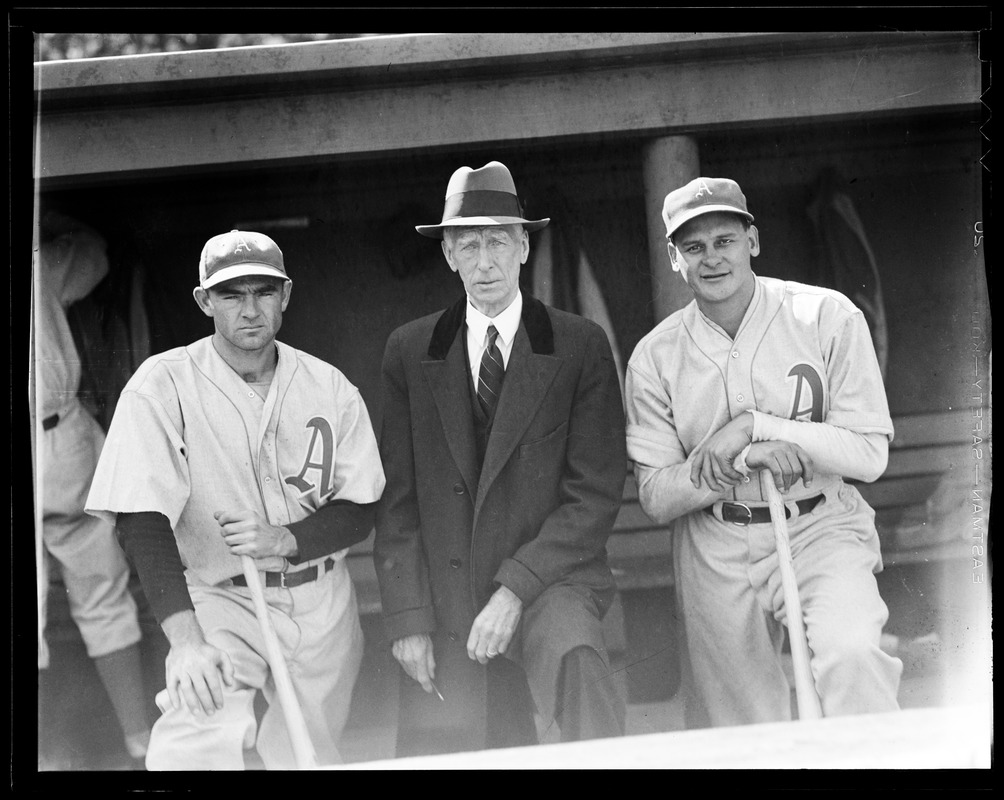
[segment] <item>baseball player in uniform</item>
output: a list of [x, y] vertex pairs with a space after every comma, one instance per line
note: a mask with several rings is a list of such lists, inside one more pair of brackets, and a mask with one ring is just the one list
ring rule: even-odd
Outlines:
[[884, 472], [893, 429], [875, 352], [863, 314], [843, 295], [828, 289], [755, 276], [750, 259], [760, 253], [758, 233], [739, 185], [728, 179], [698, 178], [666, 196], [663, 210], [671, 262], [694, 291], [695, 300], [663, 321], [639, 342], [629, 362], [626, 382], [629, 456], [634, 463], [642, 508], [655, 520], [671, 526], [677, 590], [689, 658], [684, 671], [714, 726], [790, 719], [790, 691], [780, 661], [786, 612], [768, 505], [761, 480], [774, 480], [784, 499], [816, 690], [825, 716], [895, 710], [902, 663], [879, 649], [880, 635], [888, 614], [874, 577], [882, 565], [873, 511], [845, 478], [872, 482]]
[[[85, 514], [84, 503], [105, 436], [100, 424], [80, 401], [82, 367], [67, 315], [68, 307], [90, 294], [110, 271], [106, 242], [95, 230], [52, 211], [43, 220], [46, 236], [37, 254], [40, 275], [36, 325], [43, 434], [40, 445], [42, 484], [42, 542], [61, 573], [72, 617], [116, 711], [130, 757], [144, 758], [149, 735], [139, 644], [141, 637], [136, 604], [128, 588], [130, 568], [116, 539], [113, 525]], [[47, 577], [41, 575], [40, 633], [45, 627]], [[44, 636], [40, 636], [40, 668], [49, 667]]]
[[[154, 725], [146, 764], [149, 769], [243, 769], [243, 750], [256, 745], [266, 769], [293, 767], [292, 747], [270, 675], [251, 593], [243, 576], [240, 555], [253, 556], [263, 577], [265, 598], [320, 765], [334, 761], [361, 659], [362, 639], [354, 591], [344, 559], [348, 546], [367, 537], [385, 480], [368, 412], [357, 389], [335, 367], [275, 340], [291, 291], [281, 252], [269, 237], [251, 232], [234, 231], [211, 238], [203, 249], [195, 301], [216, 327], [213, 335], [149, 358], [130, 380], [120, 397], [87, 502], [89, 512], [116, 522], [171, 647], [166, 663], [166, 689], [157, 698], [162, 715]], [[269, 706], [258, 726], [253, 710], [256, 691], [262, 691]]]

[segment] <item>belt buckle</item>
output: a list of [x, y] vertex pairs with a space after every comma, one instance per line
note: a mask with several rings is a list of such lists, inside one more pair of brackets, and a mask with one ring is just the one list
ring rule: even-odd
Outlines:
[[752, 511], [746, 504], [739, 502], [730, 502], [727, 504], [731, 507], [735, 507], [737, 506], [746, 512], [747, 518], [745, 521], [738, 521], [732, 520], [731, 523], [737, 526], [746, 527], [752, 523]]
[[280, 588], [287, 589], [286, 578], [286, 572], [279, 572], [280, 580]]

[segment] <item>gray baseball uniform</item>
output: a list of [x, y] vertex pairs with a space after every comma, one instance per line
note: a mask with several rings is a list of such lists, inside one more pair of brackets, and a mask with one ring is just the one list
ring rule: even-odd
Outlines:
[[708, 319], [694, 302], [664, 320], [638, 344], [629, 363], [627, 378], [628, 453], [634, 462], [642, 507], [654, 519], [671, 524], [675, 569], [693, 679], [715, 725], [788, 719], [790, 694], [779, 659], [785, 610], [770, 521], [739, 526], [723, 520], [723, 501], [764, 508], [767, 500], [756, 475], [723, 492], [692, 486], [688, 457], [702, 441], [741, 413], [754, 413], [753, 441], [784, 440], [800, 445], [813, 459], [816, 475], [810, 489], [799, 480], [786, 496], [791, 544], [817, 688], [826, 715], [895, 709], [901, 663], [879, 650], [880, 633], [888, 615], [873, 576], [882, 567], [873, 511], [844, 477], [874, 481], [885, 468], [887, 450], [864, 443], [858, 433], [892, 437], [893, 429], [875, 353], [863, 315], [841, 294], [822, 288], [758, 277], [750, 306], [734, 339]]
[[[155, 726], [147, 765], [155, 769], [240, 769], [243, 765], [242, 749], [255, 741], [254, 693], [261, 688], [270, 702], [256, 742], [267, 767], [289, 767], [294, 763], [282, 716], [276, 706], [249, 588], [233, 585], [232, 578], [243, 574], [240, 558], [229, 552], [213, 513], [228, 508], [253, 508], [275, 526], [301, 521], [329, 502], [343, 500], [366, 505], [379, 499], [385, 480], [370, 419], [359, 392], [334, 366], [276, 341], [278, 362], [266, 397], [247, 383], [218, 355], [209, 337], [148, 359], [134, 375], [120, 397], [86, 506], [89, 512], [112, 521], [119, 513], [158, 512], [168, 519], [176, 537], [191, 598], [207, 641], [229, 654], [236, 670], [236, 688], [227, 691], [223, 709], [210, 716], [167, 708]], [[337, 738], [345, 722], [362, 647], [355, 596], [344, 559], [345, 549], [296, 564], [286, 574], [315, 569], [320, 577], [293, 587], [266, 587], [266, 597], [320, 763], [332, 760]], [[261, 571], [283, 571], [289, 566], [280, 556], [258, 559]]]

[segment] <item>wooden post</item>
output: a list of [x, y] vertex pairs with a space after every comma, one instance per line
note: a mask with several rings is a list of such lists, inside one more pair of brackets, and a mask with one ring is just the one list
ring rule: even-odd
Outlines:
[[698, 147], [695, 139], [685, 136], [657, 138], [647, 143], [643, 152], [646, 214], [648, 223], [649, 256], [652, 278], [653, 322], [658, 323], [673, 312], [686, 305], [693, 297], [693, 293], [679, 274], [673, 271], [666, 245], [665, 227], [661, 214], [663, 202], [666, 195], [699, 175]]

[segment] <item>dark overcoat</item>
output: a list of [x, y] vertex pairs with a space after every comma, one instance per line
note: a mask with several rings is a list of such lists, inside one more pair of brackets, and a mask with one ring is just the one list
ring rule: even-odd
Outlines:
[[[599, 326], [581, 317], [553, 309], [525, 294], [521, 322], [515, 338], [483, 464], [477, 459], [470, 370], [464, 341], [466, 297], [445, 311], [405, 324], [389, 337], [383, 363], [383, 420], [380, 445], [387, 483], [378, 511], [374, 552], [386, 631], [391, 640], [415, 633], [432, 633], [438, 686], [445, 701], [419, 691], [401, 703], [398, 744], [410, 737], [440, 740], [438, 749], [479, 749], [485, 737], [485, 667], [469, 659], [465, 645], [474, 619], [500, 584], [519, 595], [526, 610], [549, 586], [568, 583], [593, 598], [602, 617], [615, 587], [604, 549], [621, 502], [627, 467], [623, 408], [618, 377], [607, 337]], [[552, 634], [569, 649], [577, 645], [575, 629], [561, 627]]]

